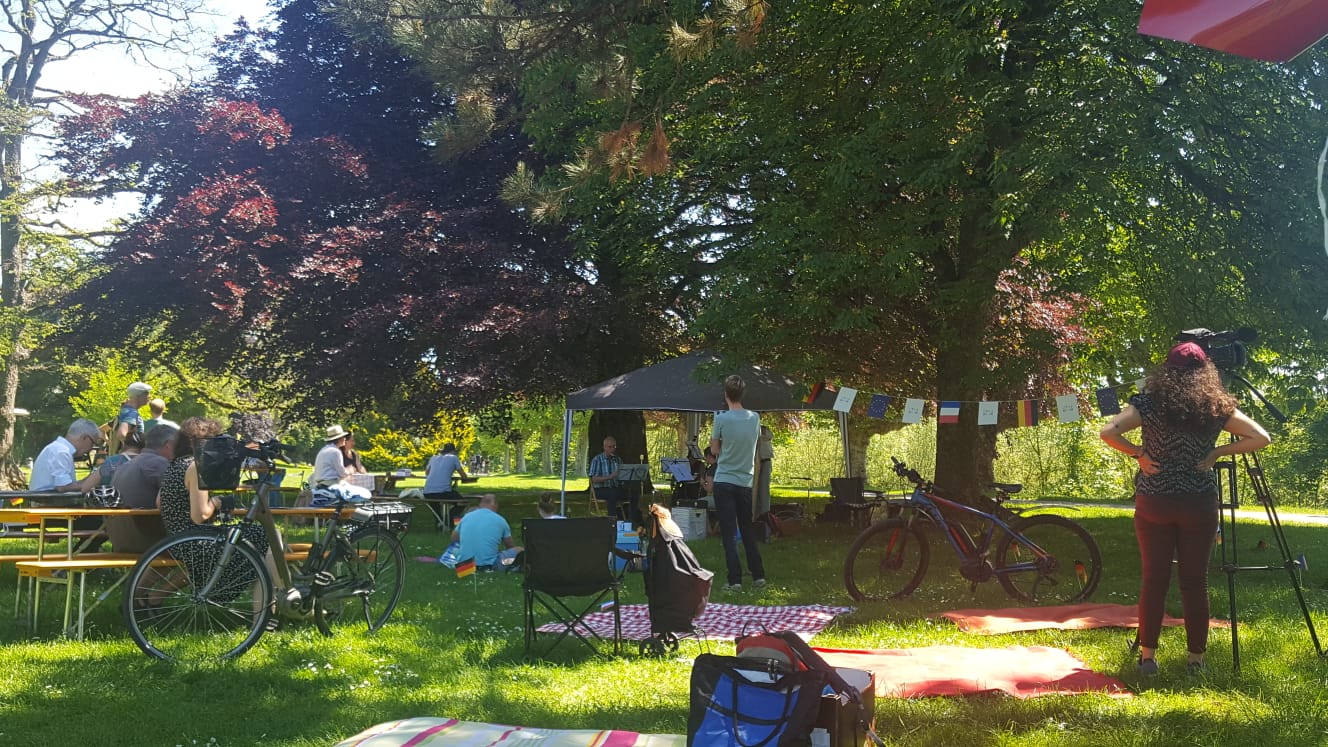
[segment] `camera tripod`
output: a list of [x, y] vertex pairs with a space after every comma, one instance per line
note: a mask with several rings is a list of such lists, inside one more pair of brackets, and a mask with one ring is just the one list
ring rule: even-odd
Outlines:
[[[1300, 572], [1304, 570], [1303, 563], [1292, 555], [1257, 453], [1239, 454], [1240, 460], [1256, 498], [1266, 514], [1280, 562], [1263, 565], [1240, 565], [1236, 517], [1240, 503], [1235, 456], [1219, 461], [1214, 468], [1219, 482], [1219, 524], [1221, 555], [1221, 570], [1226, 574], [1231, 632], [1233, 672], [1240, 673], [1238, 622], [1235, 578], [1238, 573], [1246, 571], [1285, 571], [1293, 588], [1312, 642], [1318, 655], [1324, 657], [1325, 653], [1317, 634], [1300, 581]], [[1279, 423], [1285, 422], [1285, 416], [1262, 395], [1249, 381], [1234, 373], [1224, 372], [1227, 376], [1240, 382], [1261, 402]]]

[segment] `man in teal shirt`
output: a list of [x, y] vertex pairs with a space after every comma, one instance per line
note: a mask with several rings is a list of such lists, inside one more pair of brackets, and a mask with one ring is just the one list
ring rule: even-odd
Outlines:
[[754, 586], [761, 589], [767, 583], [752, 518], [753, 514], [752, 489], [757, 443], [760, 430], [759, 415], [742, 406], [746, 383], [737, 375], [729, 375], [724, 382], [724, 397], [728, 410], [715, 414], [709, 448], [714, 456], [716, 468], [713, 478], [713, 496], [718, 514], [726, 561], [728, 582], [724, 589], [728, 591], [741, 590], [743, 573], [735, 541], [735, 532], [740, 534]]

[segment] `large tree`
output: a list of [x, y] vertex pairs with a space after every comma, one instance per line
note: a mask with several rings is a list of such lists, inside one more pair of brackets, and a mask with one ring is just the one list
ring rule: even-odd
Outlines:
[[82, 113], [65, 120], [60, 157], [79, 184], [108, 194], [131, 190], [145, 197], [144, 207], [104, 257], [109, 269], [75, 295], [76, 313], [92, 318], [98, 335], [130, 340], [273, 384], [283, 407], [313, 412], [397, 402], [402, 417], [425, 422], [442, 408], [482, 404], [506, 397], [563, 392], [576, 379], [600, 375], [604, 357], [644, 354], [600, 332], [609, 298], [569, 261], [559, 228], [534, 228], [518, 210], [496, 199], [502, 181], [522, 157], [537, 162], [517, 128], [501, 124], [482, 145], [447, 163], [431, 158], [423, 129], [459, 104], [448, 90], [437, 90], [398, 54], [367, 39], [351, 40], [308, 0], [297, 0], [279, 11], [279, 28], [269, 33], [241, 29], [223, 45], [215, 80], [127, 105], [102, 99], [84, 100]]
[[[933, 399], [1043, 398], [1066, 391], [1068, 374], [1135, 375], [1180, 326], [1227, 326], [1252, 315], [1270, 322], [1288, 342], [1324, 339], [1304, 278], [1323, 271], [1311, 186], [1321, 124], [1322, 52], [1289, 67], [1271, 67], [1137, 35], [1137, 3], [1000, 0], [985, 3], [677, 2], [516, 3], [491, 11], [452, 1], [340, 0], [346, 22], [391, 33], [446, 84], [513, 106], [540, 149], [564, 168], [514, 173], [507, 196], [570, 225], [580, 252], [597, 262], [599, 244], [647, 249], [660, 279], [692, 283], [703, 299], [691, 330], [728, 350], [810, 376]], [[938, 480], [970, 491], [988, 468], [992, 452], [970, 406], [958, 426], [938, 430]], [[474, 132], [480, 120], [457, 117], [449, 132]], [[1075, 292], [1096, 303], [1064, 304]], [[1092, 338], [1098, 349], [1070, 347]], [[518, 84], [494, 85], [507, 74]]]
[[[23, 480], [13, 466], [15, 404], [20, 381], [32, 351], [48, 327], [31, 316], [34, 304], [49, 305], [70, 282], [69, 273], [77, 258], [65, 251], [58, 259], [44, 254], [59, 246], [65, 227], [58, 221], [41, 225], [37, 215], [52, 192], [33, 181], [33, 168], [27, 148], [34, 133], [39, 132], [53, 110], [65, 101], [64, 93], [44, 85], [43, 78], [50, 69], [97, 48], [119, 47], [141, 64], [151, 64], [157, 52], [183, 53], [191, 48], [194, 28], [189, 18], [203, 7], [201, 0], [104, 0], [100, 2], [65, 2], [57, 0], [0, 0], [0, 50], [4, 58], [0, 71], [3, 99], [0, 103], [0, 281], [0, 355], [3, 359], [3, 375], [0, 382], [0, 481], [11, 486]], [[51, 270], [57, 277], [41, 277], [42, 270]]]

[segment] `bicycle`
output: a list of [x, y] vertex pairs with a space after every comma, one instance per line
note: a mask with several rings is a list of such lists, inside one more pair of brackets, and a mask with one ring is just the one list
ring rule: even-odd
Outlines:
[[[186, 664], [237, 658], [255, 645], [265, 632], [275, 628], [274, 613], [296, 619], [312, 619], [322, 634], [332, 636], [334, 623], [352, 624], [358, 618], [371, 634], [383, 626], [397, 606], [404, 585], [405, 553], [398, 534], [407, 531], [411, 507], [400, 503], [358, 504], [337, 501], [332, 517], [313, 542], [304, 561], [292, 573], [268, 507], [268, 494], [276, 487], [264, 480], [257, 488], [254, 501], [239, 521], [196, 530], [166, 538], [145, 552], [129, 574], [122, 609], [131, 637], [143, 652], [154, 658]], [[236, 442], [228, 447], [234, 454], [236, 482], [243, 458], [259, 459], [271, 470], [285, 447], [274, 440], [249, 449]], [[258, 523], [264, 528], [281, 588], [279, 594], [262, 556], [241, 539], [243, 526]]]
[[[844, 581], [850, 596], [859, 601], [893, 599], [908, 596], [920, 586], [931, 559], [927, 528], [935, 528], [960, 560], [960, 574], [976, 590], [977, 585], [995, 578], [1010, 596], [1021, 601], [1044, 604], [1066, 604], [1086, 599], [1094, 592], [1101, 578], [1101, 555], [1097, 543], [1083, 527], [1065, 517], [1052, 514], [1025, 515], [1004, 505], [1006, 498], [1021, 491], [1022, 485], [997, 483], [994, 510], [985, 511], [942, 497], [934, 485], [893, 456], [894, 472], [915, 485], [910, 497], [882, 501], [893, 510], [890, 516], [871, 525], [856, 537], [845, 560]], [[976, 531], [971, 533], [961, 520], [977, 520]]]

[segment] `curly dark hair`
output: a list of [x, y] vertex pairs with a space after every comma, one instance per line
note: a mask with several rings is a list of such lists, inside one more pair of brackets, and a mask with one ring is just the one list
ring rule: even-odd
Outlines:
[[1237, 401], [1226, 389], [1215, 366], [1206, 360], [1202, 365], [1190, 368], [1177, 368], [1161, 365], [1147, 376], [1145, 389], [1154, 401], [1161, 417], [1188, 430], [1196, 430], [1225, 422], [1237, 408]]
[[222, 426], [218, 421], [200, 417], [190, 417], [181, 424], [177, 435], [174, 455], [176, 459], [193, 455], [196, 441], [218, 435], [222, 432]]

